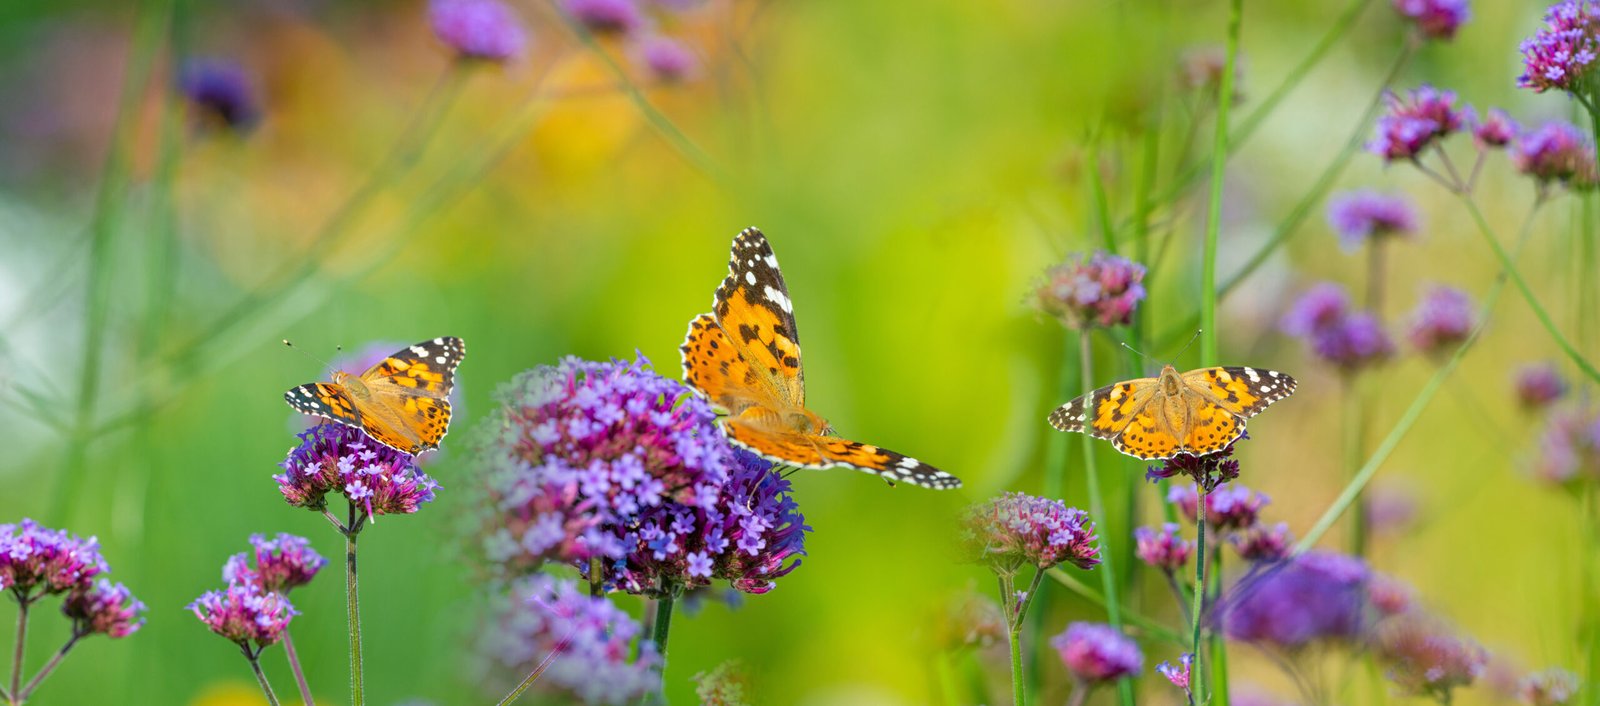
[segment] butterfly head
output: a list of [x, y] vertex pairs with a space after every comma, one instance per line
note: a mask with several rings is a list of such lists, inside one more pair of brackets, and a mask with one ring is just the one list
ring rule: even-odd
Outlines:
[[342, 386], [349, 396], [363, 400], [370, 398], [370, 392], [360, 377], [336, 369], [331, 376], [331, 381], [336, 385]]
[[1179, 374], [1175, 368], [1170, 365], [1165, 365], [1161, 371], [1159, 378], [1161, 390], [1167, 396], [1177, 396], [1182, 388], [1182, 381]]

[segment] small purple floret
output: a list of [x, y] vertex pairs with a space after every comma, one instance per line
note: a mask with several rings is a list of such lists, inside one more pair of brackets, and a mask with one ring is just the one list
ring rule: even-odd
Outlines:
[[1092, 686], [1111, 682], [1121, 678], [1138, 675], [1142, 667], [1143, 655], [1135, 642], [1110, 625], [1085, 622], [1074, 622], [1062, 633], [1052, 638], [1051, 643], [1074, 678]]
[[1418, 226], [1418, 217], [1415, 209], [1407, 198], [1397, 195], [1389, 195], [1372, 191], [1355, 191], [1342, 194], [1332, 199], [1328, 211], [1328, 221], [1338, 235], [1342, 246], [1348, 251], [1354, 251], [1369, 240], [1375, 240], [1393, 236], [1409, 236], [1416, 233]]
[[1426, 293], [1411, 316], [1409, 338], [1413, 346], [1422, 353], [1436, 356], [1451, 353], [1470, 336], [1477, 323], [1477, 314], [1472, 297], [1462, 290], [1446, 286], [1435, 286]]

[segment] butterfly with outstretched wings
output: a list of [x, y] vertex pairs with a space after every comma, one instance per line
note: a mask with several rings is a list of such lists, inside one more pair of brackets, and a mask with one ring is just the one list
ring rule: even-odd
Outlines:
[[1064, 404], [1049, 415], [1048, 422], [1060, 431], [1080, 431], [1111, 441], [1121, 452], [1142, 459], [1167, 459], [1179, 454], [1204, 455], [1221, 450], [1244, 433], [1245, 420], [1294, 392], [1297, 384], [1293, 378], [1280, 372], [1248, 367], [1210, 367], [1179, 373], [1171, 365], [1165, 366], [1158, 377], [1125, 381], [1097, 389]]
[[357, 377], [339, 370], [333, 373], [331, 382], [312, 383], [291, 388], [284, 394], [288, 404], [301, 413], [322, 417], [363, 430], [376, 441], [411, 455], [436, 448], [447, 432], [452, 412], [448, 397], [453, 387], [455, 371], [465, 354], [464, 341], [455, 337], [441, 337], [418, 343], [396, 351]]
[[960, 479], [916, 459], [877, 446], [835, 437], [827, 422], [805, 407], [804, 375], [792, 303], [770, 243], [758, 229], [747, 228], [734, 237], [728, 275], [714, 293], [713, 311], [693, 318], [681, 350], [685, 381], [725, 413], [722, 424], [732, 442], [778, 464], [815, 469], [847, 467], [878, 475], [891, 483], [900, 482], [936, 489], [960, 488]]

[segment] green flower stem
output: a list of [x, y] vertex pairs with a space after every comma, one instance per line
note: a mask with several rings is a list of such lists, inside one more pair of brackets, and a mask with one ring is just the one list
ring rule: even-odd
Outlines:
[[347, 622], [349, 634], [348, 648], [350, 669], [351, 706], [361, 706], [364, 702], [364, 684], [357, 562], [357, 539], [362, 528], [364, 517], [358, 517], [358, 506], [352, 501], [349, 507], [349, 525], [344, 534], [346, 541], [346, 574]]
[[1013, 577], [1004, 575], [997, 575], [997, 583], [1001, 608], [1005, 619], [1010, 661], [1013, 706], [1023, 706], [1025, 702], [1025, 685], [1020, 644], [1022, 617], [1013, 607], [1015, 600]]
[[1216, 281], [1217, 242], [1219, 237], [1224, 175], [1228, 155], [1229, 135], [1228, 116], [1233, 94], [1242, 14], [1242, 0], [1230, 0], [1230, 10], [1227, 30], [1226, 59], [1223, 73], [1220, 79], [1217, 103], [1216, 128], [1213, 142], [1209, 197], [1205, 232], [1201, 290], [1202, 301], [1200, 315], [1202, 365], [1215, 365], [1217, 358], [1216, 313], [1217, 296]]
[[1518, 271], [1512, 258], [1501, 244], [1470, 194], [1460, 193], [1461, 200], [1469, 211], [1482, 234], [1501, 263], [1503, 274], [1508, 275], [1528, 305], [1550, 336], [1579, 369], [1593, 382], [1600, 382], [1600, 371], [1581, 355], [1559, 330]]
[[1197, 542], [1195, 554], [1196, 560], [1196, 577], [1194, 585], [1191, 632], [1189, 646], [1194, 658], [1191, 674], [1193, 695], [1196, 703], [1206, 703], [1206, 678], [1204, 654], [1201, 649], [1201, 636], [1204, 617], [1204, 600], [1207, 585], [1206, 570], [1207, 557], [1206, 532], [1206, 500], [1209, 492], [1206, 483], [1197, 483], [1197, 506], [1196, 510]]
[[[1121, 607], [1114, 556], [1105, 540], [1105, 531], [1108, 521], [1094, 451], [1095, 439], [1088, 434], [1082, 434], [1082, 446], [1087, 486], [1092, 518], [1101, 525], [1102, 531], [1097, 533], [1100, 561], [1099, 572], [1106, 601], [1105, 607], [1108, 623], [1120, 632], [1122, 627]], [[1082, 384], [1086, 390], [1094, 390], [1093, 359], [1091, 328], [1079, 331], [1079, 366]], [[1117, 683], [1120, 702], [1126, 706], [1133, 706], [1132, 684], [1126, 679], [1119, 679]]]
[[1116, 254], [1116, 234], [1110, 211], [1110, 207], [1101, 169], [1100, 148], [1100, 141], [1098, 136], [1092, 139], [1088, 157], [1087, 174], [1092, 197], [1095, 216], [1102, 238], [1102, 245], [1107, 252]]
[[496, 706], [506, 706], [514, 702], [544, 673], [570, 641], [571, 635], [570, 632], [558, 642], [547, 656], [536, 665], [524, 679], [510, 692], [498, 702]]
[[9, 692], [14, 704], [19, 702], [15, 700], [21, 696], [22, 672], [24, 664], [26, 635], [31, 600], [17, 593], [19, 610], [17, 621], [16, 636]]
[[19, 705], [23, 704], [55, 669], [78, 642], [87, 635], [74, 631], [73, 635], [67, 641], [22, 689], [21, 693], [17, 694], [13, 703]]
[[270, 706], [281, 706], [279, 701], [259, 663], [259, 653], [251, 650], [247, 643], [240, 642], [240, 647], [249, 662], [267, 701]]
[[[1213, 703], [1225, 706], [1230, 702], [1226, 642], [1221, 634], [1214, 631], [1208, 637], [1209, 647], [1212, 656], [1213, 692]], [[1223, 557], [1220, 544], [1213, 541], [1215, 548], [1212, 552], [1211, 582], [1213, 586], [1210, 603], [1215, 606], [1222, 593]]]
[[283, 633], [282, 642], [285, 649], [285, 653], [300, 692], [304, 706], [316, 706], [293, 642], [289, 629], [286, 627]]
[[[1129, 625], [1135, 626], [1145, 634], [1162, 639], [1178, 647], [1187, 647], [1188, 643], [1186, 637], [1154, 620], [1126, 610], [1121, 615]], [[1097, 607], [1104, 609], [1107, 602], [1102, 594], [1059, 568], [1047, 570], [1047, 575], [1061, 585]]]
[[[1343, 415], [1341, 425], [1343, 432], [1343, 461], [1350, 478], [1354, 478], [1360, 471], [1366, 455], [1364, 440], [1366, 410], [1356, 373], [1346, 372], [1341, 375], [1341, 384]], [[1353, 556], [1365, 557], [1367, 546], [1367, 529], [1366, 506], [1359, 496], [1352, 510], [1353, 515], [1350, 526], [1350, 551]]]

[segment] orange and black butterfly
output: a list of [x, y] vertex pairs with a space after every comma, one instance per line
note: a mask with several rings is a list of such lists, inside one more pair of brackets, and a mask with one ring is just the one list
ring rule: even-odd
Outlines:
[[1239, 437], [1245, 429], [1245, 420], [1294, 392], [1297, 384], [1292, 377], [1275, 371], [1246, 367], [1210, 367], [1179, 373], [1171, 365], [1165, 366], [1158, 377], [1126, 381], [1103, 387], [1068, 402], [1050, 414], [1047, 421], [1060, 431], [1082, 431], [1102, 439], [1109, 439], [1121, 452], [1142, 459], [1166, 459], [1182, 453], [1201, 455], [1218, 452]]
[[685, 380], [727, 415], [721, 422], [731, 441], [777, 464], [815, 469], [847, 467], [878, 475], [886, 480], [937, 489], [959, 488], [962, 482], [954, 476], [907, 456], [872, 445], [836, 438], [827, 422], [806, 407], [801, 353], [792, 304], [773, 250], [762, 232], [750, 227], [737, 235], [733, 242], [728, 275], [715, 292], [712, 312], [692, 319], [681, 351]]
[[287, 391], [284, 396], [289, 405], [301, 413], [322, 417], [363, 430], [376, 441], [411, 455], [436, 448], [448, 429], [451, 413], [448, 397], [453, 387], [455, 371], [465, 354], [464, 341], [455, 337], [443, 337], [420, 342], [395, 352], [357, 377], [339, 370], [333, 373], [331, 382], [301, 385]]

